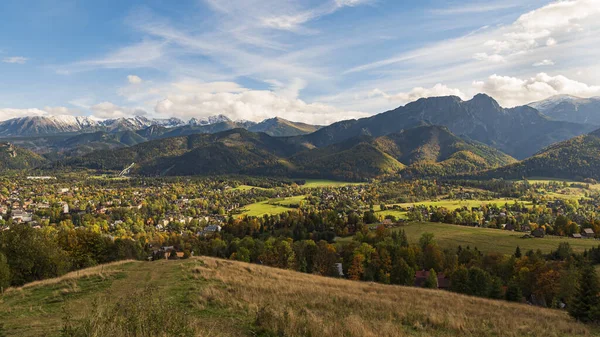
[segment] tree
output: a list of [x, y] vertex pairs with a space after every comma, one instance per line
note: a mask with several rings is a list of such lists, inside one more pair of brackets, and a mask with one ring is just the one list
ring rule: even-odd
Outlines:
[[502, 286], [503, 286], [501, 278], [495, 277], [492, 280], [490, 287], [489, 293], [489, 297], [493, 299], [499, 299], [503, 298], [503, 291]]
[[425, 251], [426, 247], [429, 245], [435, 245], [434, 234], [432, 233], [423, 233], [420, 238], [419, 240], [419, 244], [422, 250]]
[[451, 291], [464, 294], [469, 294], [469, 289], [468, 282], [469, 278], [468, 271], [464, 266], [460, 266], [457, 270], [455, 270], [451, 277], [450, 288]]
[[434, 268], [430, 269], [429, 274], [424, 283], [424, 288], [435, 289], [439, 288], [438, 287], [438, 282], [437, 275], [434, 269], [432, 269]]
[[402, 258], [398, 256], [396, 264], [393, 265], [390, 275], [390, 280], [392, 284], [397, 284], [401, 285], [412, 286], [414, 282], [414, 277], [415, 273], [414, 269], [410, 267], [406, 261]]
[[508, 284], [505, 296], [506, 301], [517, 302], [521, 302], [523, 297], [521, 287], [520, 289], [519, 283], [515, 281], [512, 281]]
[[591, 265], [587, 265], [582, 268], [580, 277], [577, 286], [577, 290], [571, 304], [568, 309], [570, 315], [576, 319], [583, 322], [592, 322], [596, 321], [600, 318], [599, 313], [600, 295], [600, 286], [594, 267]]
[[360, 253], [356, 253], [352, 259], [352, 263], [348, 271], [349, 277], [349, 279], [354, 280], [361, 280], [362, 277], [364, 273], [364, 263], [365, 259], [364, 255]]
[[521, 258], [522, 255], [521, 250], [519, 246], [518, 245], [515, 251], [514, 256], [516, 258]]
[[0, 288], [2, 293], [6, 288], [10, 286], [11, 276], [10, 268], [7, 261], [6, 256], [2, 253], [0, 253]]
[[470, 267], [468, 274], [468, 281], [469, 293], [474, 296], [485, 297], [488, 295], [489, 291], [490, 281], [489, 283], [490, 278], [489, 274], [483, 270], [477, 267]]

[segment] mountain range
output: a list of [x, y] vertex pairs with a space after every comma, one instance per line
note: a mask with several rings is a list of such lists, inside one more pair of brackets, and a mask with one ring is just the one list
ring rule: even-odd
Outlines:
[[[294, 136], [313, 132], [321, 127], [302, 123], [291, 122], [281, 118], [275, 118], [267, 119], [259, 123], [248, 121], [233, 121], [226, 116], [219, 115], [202, 118], [193, 118], [186, 122], [178, 118], [156, 119], [151, 119], [141, 116], [113, 119], [99, 120], [88, 117], [81, 117], [66, 115], [60, 116], [37, 116], [16, 118], [0, 122], [0, 137], [29, 137], [68, 134], [92, 133], [101, 131], [111, 133], [125, 131], [138, 131], [154, 126], [168, 129], [187, 128], [194, 133], [211, 133], [236, 128], [244, 128], [256, 132], [264, 132], [276, 136]], [[172, 130], [173, 134], [177, 134], [177, 130]]]
[[147, 175], [177, 175], [246, 174], [303, 177], [320, 177], [355, 180], [393, 176], [413, 177], [480, 176], [503, 178], [529, 176], [600, 178], [593, 170], [600, 167], [600, 132], [594, 124], [558, 120], [541, 113], [538, 109], [549, 111], [564, 103], [593, 104], [594, 98], [584, 102], [572, 97], [559, 96], [527, 106], [504, 109], [491, 97], [480, 94], [466, 101], [454, 96], [424, 98], [387, 112], [362, 119], [341, 121], [325, 127], [292, 122], [279, 118], [271, 118], [258, 123], [232, 120], [222, 115], [185, 122], [177, 119], [150, 120], [142, 117], [116, 119], [99, 122], [84, 118], [27, 117], [3, 122], [7, 134], [22, 134], [37, 133], [37, 136], [3, 138], [13, 143], [12, 151], [20, 147], [32, 155], [31, 163], [12, 166], [30, 167], [45, 161], [44, 167], [75, 167], [103, 170], [119, 170], [135, 161], [135, 173]]
[[567, 95], [557, 95], [541, 101], [530, 103], [529, 106], [533, 107], [554, 120], [580, 123], [584, 123], [596, 125], [600, 125], [600, 97], [583, 98]]
[[455, 96], [423, 98], [396, 109], [363, 119], [342, 121], [320, 129], [313, 133], [299, 137], [298, 142], [314, 144], [317, 148], [339, 142], [357, 135], [368, 135], [377, 137], [425, 124], [446, 126], [455, 135], [491, 146], [516, 158], [521, 159], [527, 158], [550, 144], [595, 130], [598, 126], [552, 120], [535, 109], [528, 106], [512, 108], [503, 108], [492, 98], [484, 94], [479, 94], [466, 102]]
[[263, 133], [255, 133], [242, 129], [235, 129], [213, 134], [198, 134], [160, 139], [117, 150], [107, 151], [97, 151], [59, 163], [60, 166], [77, 167], [102, 170], [119, 170], [135, 162], [134, 172], [145, 175], [190, 175], [235, 174], [269, 175], [299, 177], [320, 177], [351, 180], [361, 180], [399, 174], [414, 176], [444, 176], [468, 172], [472, 173], [513, 163], [515, 159], [483, 144], [464, 140], [452, 134], [447, 128], [438, 126], [423, 126], [376, 138], [368, 136], [357, 136], [339, 143], [319, 148], [315, 148], [295, 142], [293, 138], [273, 137]]
[[600, 129], [589, 134], [578, 136], [568, 140], [554, 144], [546, 148], [535, 155], [522, 161], [496, 169], [481, 173], [479, 177], [489, 178], [520, 179], [524, 177], [548, 177], [581, 180], [588, 178], [600, 180]]

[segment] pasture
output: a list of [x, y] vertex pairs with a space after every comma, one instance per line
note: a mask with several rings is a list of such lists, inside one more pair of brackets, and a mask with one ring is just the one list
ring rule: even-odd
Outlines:
[[50, 280], [46, 283], [6, 291], [0, 304], [2, 331], [6, 336], [115, 336], [324, 336], [335, 337], [382, 336], [530, 336], [534, 337], [591, 336], [598, 332], [594, 326], [586, 326], [571, 319], [566, 312], [514, 303], [466, 296], [445, 291], [371, 283], [324, 277], [269, 267], [199, 256], [188, 260], [139, 262], [105, 266], [101, 273], [97, 268], [92, 272], [82, 271], [82, 277]]
[[455, 248], [460, 245], [465, 249], [468, 245], [472, 248], [477, 247], [480, 251], [487, 252], [495, 252], [505, 254], [513, 254], [518, 245], [523, 253], [530, 249], [535, 250], [539, 249], [544, 253], [549, 253], [557, 248], [560, 242], [568, 242], [575, 252], [581, 252], [592, 247], [596, 247], [600, 245], [600, 241], [589, 239], [577, 239], [554, 236], [546, 236], [543, 238], [530, 238], [526, 239], [522, 238], [525, 233], [508, 231], [496, 229], [479, 228], [439, 223], [423, 222], [425, 223], [410, 223], [400, 228], [405, 230], [410, 243], [417, 243], [423, 233], [433, 233], [436, 241], [441, 247], [448, 248]]
[[281, 198], [274, 198], [252, 204], [247, 205], [242, 208], [241, 211], [240, 217], [245, 216], [250, 216], [261, 217], [265, 215], [271, 215], [283, 213], [295, 209], [294, 205], [297, 205], [307, 197], [303, 195], [291, 197]]

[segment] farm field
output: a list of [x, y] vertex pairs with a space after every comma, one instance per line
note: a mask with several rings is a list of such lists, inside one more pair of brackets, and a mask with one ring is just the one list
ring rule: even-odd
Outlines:
[[438, 223], [410, 223], [400, 228], [405, 230], [410, 243], [417, 243], [422, 234], [427, 232], [433, 233], [438, 244], [442, 247], [456, 248], [459, 244], [464, 248], [469, 245], [472, 248], [476, 247], [483, 252], [496, 252], [506, 254], [513, 254], [518, 245], [523, 252], [531, 249], [534, 250], [540, 249], [544, 253], [548, 253], [557, 248], [560, 242], [568, 242], [575, 252], [581, 252], [592, 247], [596, 247], [600, 245], [600, 241], [587, 239], [575, 239], [563, 237], [547, 236], [543, 238], [534, 238], [526, 239], [520, 238], [526, 233], [506, 231], [497, 229], [480, 228]]
[[470, 208], [485, 205], [498, 204], [496, 205], [501, 206], [507, 203], [512, 204], [516, 201], [522, 203], [526, 206], [532, 206], [531, 202], [508, 198], [497, 198], [499, 199], [485, 200], [455, 200], [427, 201], [411, 203], [404, 203], [388, 205], [389, 206], [399, 206], [405, 208], [422, 205], [427, 207], [431, 206], [438, 207], [443, 207], [452, 210], [464, 207]]
[[270, 190], [267, 188], [260, 187], [248, 185], [240, 185], [236, 187], [229, 190], [232, 191], [248, 191], [253, 189], [262, 190]]
[[348, 182], [338, 181], [319, 179], [305, 179], [306, 183], [301, 186], [307, 188], [328, 187], [336, 187], [354, 185], [359, 185], [362, 183]]
[[61, 336], [61, 330], [71, 331], [73, 336], [87, 335], [120, 337], [135, 335], [222, 336], [390, 336], [574, 336], [595, 335], [595, 328], [575, 322], [566, 312], [519, 304], [465, 296], [445, 291], [387, 285], [330, 278], [239, 262], [200, 257], [188, 260], [144, 262], [134, 262], [96, 267], [90, 271], [80, 271], [85, 277], [66, 277], [48, 280], [31, 286], [7, 291], [0, 306], [4, 332], [8, 336]]
[[243, 207], [240, 216], [253, 216], [260, 217], [266, 215], [284, 213], [294, 208], [290, 206], [297, 205], [307, 197], [303, 195], [291, 197], [283, 198], [274, 198], [248, 205]]

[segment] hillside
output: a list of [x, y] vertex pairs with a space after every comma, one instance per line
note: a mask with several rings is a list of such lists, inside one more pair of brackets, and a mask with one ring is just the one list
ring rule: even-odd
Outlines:
[[525, 106], [508, 109], [501, 107], [493, 98], [480, 93], [468, 102], [454, 96], [423, 98], [399, 108], [367, 118], [338, 122], [305, 136], [297, 137], [296, 141], [302, 143], [308, 142], [318, 147], [330, 145], [356, 136], [365, 135], [376, 137], [382, 136], [425, 124], [446, 126], [455, 135], [474, 140], [495, 148], [516, 158], [525, 158], [532, 155], [548, 145], [594, 130], [592, 126], [551, 120], [533, 108]]
[[0, 143], [0, 172], [8, 170], [19, 170], [35, 168], [44, 163], [45, 159], [42, 157], [28, 150], [15, 146], [10, 143]]
[[[132, 163], [137, 163], [133, 173], [148, 175], [186, 175], [241, 174], [268, 175], [313, 178], [326, 178], [356, 181], [399, 174], [414, 176], [441, 176], [475, 172], [512, 163], [514, 159], [496, 150], [479, 143], [464, 140], [452, 134], [447, 128], [434, 126], [424, 126], [374, 139], [368, 136], [352, 138], [342, 142], [321, 148], [308, 148], [303, 144], [298, 144], [288, 138], [273, 137], [263, 133], [253, 133], [240, 128], [213, 134], [195, 134], [187, 136], [159, 139], [112, 151], [98, 151], [80, 157], [58, 162], [58, 166], [82, 167], [105, 170], [120, 170]], [[92, 136], [77, 136], [86, 140]]]
[[573, 321], [565, 312], [506, 302], [469, 297], [448, 292], [343, 280], [206, 257], [189, 260], [121, 263], [89, 269], [60, 278], [44, 281], [6, 292], [0, 307], [6, 334], [12, 336], [59, 336], [61, 329], [70, 331], [72, 336], [164, 336], [208, 336], [418, 336], [581, 336], [594, 334], [589, 327]]
[[463, 173], [475, 172], [514, 163], [515, 159], [495, 149], [473, 141], [466, 141], [451, 133], [446, 127], [432, 126], [422, 126], [378, 138], [374, 141], [377, 147], [408, 167], [401, 173], [405, 176], [442, 176]]
[[199, 175], [237, 173], [254, 174], [258, 173], [284, 175], [290, 165], [283, 159], [297, 151], [295, 146], [287, 144], [279, 138], [269, 136], [263, 133], [254, 133], [241, 129], [235, 129], [215, 134], [194, 134], [189, 136], [160, 139], [139, 144], [135, 146], [112, 151], [97, 151], [84, 156], [67, 160], [65, 165], [107, 170], [120, 170], [132, 163], [136, 163], [135, 172], [150, 175]]
[[358, 137], [323, 148], [308, 150], [300, 153], [290, 158], [290, 161], [296, 164], [299, 173], [296, 175], [307, 177], [329, 178], [345, 180], [363, 180], [367, 178], [373, 178], [396, 174], [406, 166], [404, 165], [380, 149], [376, 147], [371, 138], [367, 137]]
[[600, 97], [583, 98], [567, 95], [557, 95], [541, 101], [530, 103], [529, 106], [533, 107], [554, 120], [578, 123], [584, 123], [596, 125], [600, 125]]
[[295, 136], [307, 134], [314, 132], [321, 127], [304, 123], [292, 122], [282, 118], [276, 117], [275, 118], [267, 119], [257, 124], [251, 126], [247, 128], [249, 131], [256, 132], [263, 132], [271, 136], [279, 137], [284, 136]]
[[482, 177], [489, 178], [520, 179], [523, 177], [538, 177], [561, 178], [581, 180], [587, 178], [600, 179], [600, 130], [587, 135], [580, 136], [558, 143], [552, 145], [532, 157], [520, 162], [487, 172], [482, 173]]

